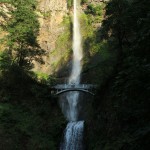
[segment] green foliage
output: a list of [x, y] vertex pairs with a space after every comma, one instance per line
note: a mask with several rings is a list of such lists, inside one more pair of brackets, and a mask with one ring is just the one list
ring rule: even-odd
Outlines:
[[86, 13], [94, 15], [99, 15], [99, 16], [103, 14], [103, 5], [99, 5], [89, 4], [87, 8]]
[[[105, 39], [107, 42], [109, 51], [118, 55], [116, 64], [112, 72], [108, 77], [106, 81], [102, 75], [99, 79], [105, 81], [102, 83], [97, 95], [95, 98], [93, 105], [95, 111], [89, 123], [88, 136], [88, 141], [89, 145], [88, 149], [93, 149], [97, 150], [101, 149], [108, 150], [122, 150], [126, 149], [131, 150], [144, 150], [149, 149], [149, 142], [148, 142], [150, 138], [149, 134], [150, 132], [148, 100], [150, 96], [150, 87], [149, 89], [150, 81], [150, 67], [149, 57], [150, 55], [148, 50], [149, 44], [150, 34], [148, 31], [150, 26], [148, 17], [149, 15], [149, 8], [147, 7], [150, 3], [149, 1], [143, 0], [145, 1], [135, 0], [130, 1], [124, 0], [112, 0], [107, 3], [105, 17], [102, 24], [102, 29], [98, 33], [100, 36], [100, 40]], [[108, 58], [104, 64], [109, 62], [111, 59], [106, 52], [102, 50], [104, 53], [104, 57]], [[93, 51], [98, 51], [98, 45], [93, 46]], [[100, 74], [101, 76], [104, 71], [106, 76], [109, 74], [103, 70]], [[90, 128], [94, 123], [94, 127], [92, 129]], [[99, 65], [99, 67], [106, 68], [103, 66]]]
[[[90, 80], [87, 82], [91, 82], [99, 85], [100, 86], [109, 78], [113, 71], [113, 69], [116, 63], [116, 53], [110, 51], [110, 47], [109, 43], [106, 42], [108, 41], [101, 41], [100, 43], [95, 41], [92, 39], [88, 39], [87, 43], [90, 43], [90, 45], [85, 45], [90, 48], [89, 52], [85, 52], [86, 57], [85, 57], [83, 61], [84, 61], [83, 71], [86, 73], [88, 73], [88, 79], [85, 80]], [[89, 58], [88, 59], [88, 60], [85, 59]], [[94, 76], [94, 78], [91, 77]]]
[[93, 36], [94, 32], [94, 30], [92, 26], [92, 22], [93, 24], [91, 16], [87, 15], [83, 13], [82, 15], [81, 13], [80, 20], [81, 32], [83, 40], [83, 44], [85, 39], [90, 37]]
[[64, 26], [64, 31], [58, 38], [56, 42], [56, 49], [54, 50], [53, 51], [50, 55], [54, 57], [55, 59], [55, 56], [58, 60], [53, 63], [53, 67], [55, 71], [55, 68], [57, 71], [59, 67], [59, 70], [63, 65], [64, 64], [69, 60], [70, 56], [70, 55], [72, 51], [71, 46], [72, 48], [72, 26], [71, 19], [68, 15], [67, 17], [64, 17], [64, 19], [62, 23], [63, 28]]
[[[116, 62], [116, 53], [112, 53], [112, 51], [110, 51], [110, 44], [105, 40], [103, 40], [100, 38], [99, 31], [97, 28], [93, 28], [94, 24], [98, 23], [97, 22], [97, 18], [101, 18], [100, 19], [98, 19], [99, 24], [101, 21], [102, 15], [103, 14], [94, 16], [91, 14], [85, 13], [87, 14], [81, 14], [80, 19], [81, 29], [83, 44], [83, 50], [84, 54], [83, 63], [83, 73], [85, 73], [85, 77], [87, 73], [88, 74], [88, 78], [86, 78], [84, 82], [90, 82], [98, 84], [100, 84], [100, 85], [109, 77], [113, 70], [113, 68]], [[102, 7], [101, 10], [102, 12]], [[94, 75], [94, 79], [93, 77]]]
[[[36, 81], [35, 81], [34, 77], [31, 72], [26, 72], [17, 66], [19, 65], [13, 66], [11, 64], [9, 70], [3, 72], [0, 76], [0, 130], [1, 128], [0, 135], [1, 150], [10, 149], [39, 149], [39, 148], [44, 150], [47, 149], [57, 149], [61, 140], [60, 137], [64, 128], [65, 120], [58, 107], [57, 100], [51, 97], [50, 91], [49, 87]], [[49, 80], [53, 77], [50, 77], [46, 80]], [[24, 147], [21, 146], [24, 145]]]
[[68, 8], [71, 8], [73, 5], [73, 0], [67, 0], [67, 4]]
[[45, 19], [50, 17], [51, 15], [51, 11], [47, 11], [45, 12], [41, 12]]
[[19, 0], [15, 1], [11, 0], [10, 2], [14, 7], [14, 8], [11, 12], [11, 19], [7, 22], [6, 31], [8, 34], [6, 38], [7, 39], [6, 43], [7, 42], [6, 46], [13, 61], [13, 63], [15, 63], [27, 70], [32, 68], [33, 66], [32, 62], [34, 61], [32, 60], [40, 61], [38, 62], [43, 63], [41, 57], [44, 53], [44, 50], [41, 50], [40, 46], [38, 44], [36, 39], [38, 35], [39, 29], [39, 23], [37, 17], [37, 16], [34, 11], [36, 6], [36, 1], [26, 0], [28, 1], [23, 0]]
[[124, 39], [127, 39], [126, 34], [127, 33], [126, 30], [125, 19], [125, 15], [128, 11], [129, 2], [125, 0], [119, 0], [121, 1], [115, 0], [114, 0], [110, 2], [109, 1], [105, 8], [106, 10], [105, 18], [103, 21], [102, 32], [101, 36], [106, 39], [110, 37], [113, 38], [115, 37], [116, 42], [117, 40], [118, 46], [118, 54], [120, 58], [119, 58], [120, 60], [122, 56], [123, 42]]
[[39, 82], [43, 84], [45, 84], [51, 86], [55, 84], [56, 84], [56, 77], [55, 79], [54, 75], [49, 75], [45, 73], [39, 72], [32, 72], [32, 74], [30, 74], [32, 77], [33, 78]]
[[7, 51], [3, 51], [5, 52], [0, 52], [0, 71], [3, 70], [3, 71], [9, 69], [10, 66], [12, 61], [11, 62], [11, 57]]
[[11, 17], [7, 23], [5, 28], [7, 33], [6, 37], [3, 39], [6, 49], [0, 52], [0, 119], [0, 144], [1, 142], [0, 150], [9, 150], [14, 149], [18, 150], [23, 149], [23, 150], [28, 149], [30, 150], [35, 149], [51, 149], [53, 150], [58, 149], [60, 142], [60, 138], [65, 124], [65, 120], [59, 109], [57, 104], [57, 100], [53, 98], [51, 94], [50, 89], [46, 84], [52, 85], [55, 81], [55, 78], [39, 72], [35, 74], [29, 70], [33, 67], [32, 65], [33, 59], [42, 63], [41, 56], [45, 53], [41, 49], [37, 42], [37, 38], [39, 31], [39, 24], [37, 16], [35, 12], [36, 6], [36, 0], [11, 0], [6, 2], [11, 4], [13, 9], [10, 11]]
[[81, 4], [87, 3], [89, 1], [87, 0], [81, 0]]
[[[32, 106], [20, 105], [4, 104], [0, 104], [0, 122], [1, 134], [0, 132], [1, 137], [0, 142], [2, 143], [1, 148], [2, 150], [9, 149], [28, 149], [30, 150], [35, 149], [39, 149], [43, 150], [47, 149], [51, 149], [56, 150], [59, 145], [59, 135], [61, 131], [62, 133], [62, 127], [61, 127], [64, 122], [62, 115], [61, 117], [56, 115], [61, 115], [56, 110], [54, 111], [55, 115], [52, 114], [52, 109], [49, 108], [51, 107], [48, 102], [44, 102], [44, 103], [33, 108], [30, 107]], [[24, 148], [22, 148], [23, 143], [24, 144]]]
[[36, 8], [37, 2], [36, 0], [8, 0], [10, 3], [16, 7], [22, 6], [20, 7], [24, 6], [27, 7], [25, 6], [32, 8], [31, 10]]
[[41, 79], [46, 80], [48, 79], [48, 75], [44, 73], [40, 72], [35, 72], [36, 75], [39, 80]]

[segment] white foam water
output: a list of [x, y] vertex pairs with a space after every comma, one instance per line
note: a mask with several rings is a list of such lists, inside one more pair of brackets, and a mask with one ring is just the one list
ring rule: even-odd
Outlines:
[[[68, 92], [67, 94], [62, 97], [61, 96], [60, 103], [61, 107], [64, 114], [69, 122], [67, 125], [67, 126], [64, 133], [64, 139], [62, 143], [61, 144], [60, 150], [82, 150], [83, 148], [83, 135], [84, 125], [84, 121], [78, 121], [79, 110], [78, 107], [79, 97], [79, 93], [77, 92]], [[74, 8], [73, 27], [73, 58], [72, 69], [71, 74], [69, 78], [68, 84], [79, 84], [80, 82], [80, 76], [82, 68], [81, 61], [83, 56], [82, 53], [81, 39], [80, 26], [78, 16], [78, 11], [77, 9], [78, 5], [79, 5], [77, 0], [74, 0]]]
[[83, 139], [84, 125], [84, 121], [80, 121], [76, 122], [70, 122], [68, 123], [66, 128], [65, 130], [64, 137], [64, 141], [63, 141], [61, 146], [60, 149], [61, 150], [82, 150], [83, 148]]
[[[83, 56], [82, 52], [81, 39], [80, 26], [78, 16], [78, 10], [77, 8], [79, 5], [77, 1], [78, 0], [74, 0], [74, 8], [73, 25], [73, 41], [72, 46], [73, 50], [73, 54], [72, 69], [71, 74], [69, 78], [68, 84], [79, 84], [80, 82], [80, 76], [82, 68], [81, 61]], [[63, 113], [69, 122], [70, 121], [77, 121], [78, 119], [78, 115], [79, 111], [78, 109], [79, 93], [77, 92], [69, 92], [61, 97], [60, 98], [60, 105], [62, 109]]]

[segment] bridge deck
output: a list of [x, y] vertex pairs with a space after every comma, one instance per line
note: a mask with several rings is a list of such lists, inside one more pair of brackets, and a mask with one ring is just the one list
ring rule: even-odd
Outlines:
[[59, 90], [68, 89], [85, 89], [86, 90], [90, 89], [94, 89], [97, 87], [95, 85], [89, 84], [58, 84], [58, 85], [51, 87], [54, 89], [59, 89], [57, 90], [61, 89]]
[[57, 95], [67, 92], [72, 91], [76, 91], [88, 93], [92, 95], [94, 95], [93, 90], [96, 89], [97, 86], [92, 84], [58, 84], [54, 86], [51, 88], [52, 93], [53, 92], [56, 92], [56, 96]]

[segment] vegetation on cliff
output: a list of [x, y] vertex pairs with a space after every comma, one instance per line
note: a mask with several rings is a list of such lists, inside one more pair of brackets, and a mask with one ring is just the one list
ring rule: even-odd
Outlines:
[[[7, 1], [3, 1], [5, 5], [9, 5], [10, 9], [10, 16], [5, 24], [1, 24], [1, 32], [7, 32], [6, 36], [1, 39], [1, 43], [5, 46], [5, 50], [0, 50], [0, 118], [0, 150], [17, 150], [24, 149], [22, 150], [44, 149], [58, 149], [60, 141], [60, 136], [64, 127], [62, 126], [65, 124], [65, 120], [58, 107], [57, 101], [51, 96], [49, 87], [45, 84], [40, 83], [37, 79], [37, 75], [30, 70], [34, 67], [33, 60], [38, 61], [42, 63], [42, 57], [45, 52], [40, 47], [37, 42], [37, 37], [39, 30], [39, 24], [37, 16], [34, 11], [36, 7], [36, 1], [32, 0], [11, 0]], [[0, 13], [4, 16], [6, 12], [2, 12]], [[44, 77], [51, 82], [50, 80]]]
[[39, 27], [39, 23], [36, 15], [34, 11], [36, 6], [36, 1], [23, 1], [19, 0], [15, 1], [11, 0], [8, 4], [10, 4], [12, 8], [13, 9], [9, 12], [11, 17], [9, 19], [7, 22], [7, 23], [3, 28], [8, 34], [4, 37], [3, 41], [5, 41], [6, 47], [5, 54], [7, 50], [7, 56], [9, 56], [12, 64], [13, 63], [14, 63], [21, 67], [23, 67], [25, 69], [31, 69], [33, 64], [33, 60], [39, 61], [42, 62], [41, 55], [45, 53], [44, 52], [40, 47], [38, 44], [36, 39], [38, 34]]
[[116, 59], [117, 61], [114, 65], [112, 74], [105, 80], [101, 84], [94, 101], [93, 102], [94, 113], [87, 125], [88, 127], [87, 131], [88, 149], [93, 150], [97, 150], [101, 149], [106, 150], [122, 150], [126, 149], [131, 150], [148, 150], [150, 146], [149, 144], [150, 136], [149, 108], [148, 100], [150, 96], [150, 91], [149, 87], [150, 83], [150, 67], [149, 57], [150, 29], [150, 24], [149, 20], [150, 10], [148, 6], [150, 2], [146, 1], [134, 0], [130, 1], [124, 0], [112, 0], [106, 4], [105, 11], [105, 15], [104, 19], [102, 23], [102, 27], [98, 33], [102, 40], [107, 40], [108, 44], [108, 49], [117, 55]]

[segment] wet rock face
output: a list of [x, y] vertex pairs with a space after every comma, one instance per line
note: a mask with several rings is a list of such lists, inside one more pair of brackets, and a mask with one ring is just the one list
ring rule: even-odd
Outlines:
[[[53, 64], [55, 64], [61, 59], [61, 55], [53, 56], [51, 53], [55, 52], [56, 46], [56, 42], [59, 36], [64, 33], [64, 28], [61, 24], [63, 20], [64, 16], [66, 16], [68, 12], [67, 5], [67, 0], [37, 0], [38, 4], [36, 12], [38, 16], [38, 18], [40, 25], [39, 35], [37, 40], [42, 49], [44, 49], [45, 50], [47, 55], [43, 57], [43, 59], [45, 63], [46, 64], [42, 65], [37, 62], [33, 62], [34, 64], [34, 71], [42, 72], [48, 74], [52, 74], [54, 69]], [[4, 16], [0, 16], [0, 25], [5, 25], [11, 16], [9, 13], [12, 9], [16, 9], [10, 5], [6, 3], [0, 3], [0, 11], [1, 11], [5, 14]], [[6, 33], [5, 32], [1, 32], [0, 38], [2, 38], [4, 37]], [[0, 45], [0, 49], [4, 49], [3, 45]]]
[[65, 0], [39, 0], [39, 7], [41, 11], [50, 11], [48, 10], [55, 11], [66, 11], [67, 9], [67, 1]]
[[[56, 41], [59, 35], [63, 33], [63, 27], [59, 25], [62, 23], [64, 17], [67, 13], [67, 0], [38, 0], [38, 4], [37, 13], [39, 17], [40, 26], [40, 30], [38, 40], [40, 45], [42, 49], [46, 50], [47, 54], [47, 56], [43, 57], [45, 64], [43, 65], [41, 65], [36, 62], [35, 61], [35, 66], [34, 70], [49, 74], [52, 72], [52, 68], [51, 64], [54, 63], [52, 56], [51, 57], [50, 53], [55, 50], [56, 45]], [[60, 58], [55, 58], [55, 62], [56, 61]], [[59, 55], [58, 57], [60, 57]]]
[[[42, 65], [37, 62], [34, 62], [34, 69], [32, 70], [48, 74], [53, 74], [53, 73], [58, 71], [59, 70], [57, 66], [57, 64], [59, 64], [60, 60], [63, 59], [62, 54], [66, 53], [63, 51], [65, 50], [60, 51], [56, 51], [56, 40], [57, 42], [59, 36], [63, 34], [65, 32], [64, 29], [65, 28], [62, 24], [62, 22], [64, 18], [64, 16], [68, 15], [72, 10], [68, 10], [67, 5], [67, 0], [38, 0], [38, 6], [36, 12], [38, 16], [39, 24], [40, 22], [40, 27], [38, 39], [38, 43], [40, 44], [41, 48], [45, 50], [46, 52], [46, 56], [43, 57], [45, 64]], [[0, 5], [0, 9], [4, 10], [5, 13], [6, 11], [6, 18], [0, 17], [0, 24], [3, 23], [7, 22], [7, 20], [10, 17], [8, 12], [12, 9], [12, 6], [1, 3]], [[89, 2], [101, 2], [101, 0], [89, 0]], [[0, 37], [4, 35], [6, 33], [4, 33], [0, 35]], [[66, 64], [69, 65], [69, 64], [70, 63]]]
[[67, 11], [67, 1], [65, 0], [39, 0], [38, 9], [39, 18], [40, 26], [39, 42], [42, 48], [48, 51], [55, 49], [55, 42], [60, 33], [64, 32], [63, 31], [63, 28], [59, 26], [63, 20], [63, 17], [66, 15]]
[[11, 18], [10, 11], [14, 10], [15, 8], [11, 5], [7, 3], [0, 3], [0, 13], [1, 11], [0, 18], [0, 25], [6, 25], [7, 21]]
[[[10, 11], [15, 9], [9, 4], [5, 3], [0, 3], [0, 13], [1, 11], [0, 18], [0, 26], [5, 26], [6, 25], [8, 20], [11, 18]], [[8, 34], [7, 33], [6, 31], [2, 31], [1, 27], [0, 30], [0, 39], [1, 39]], [[2, 51], [6, 48], [4, 44], [1, 43], [0, 46], [0, 51]]]

